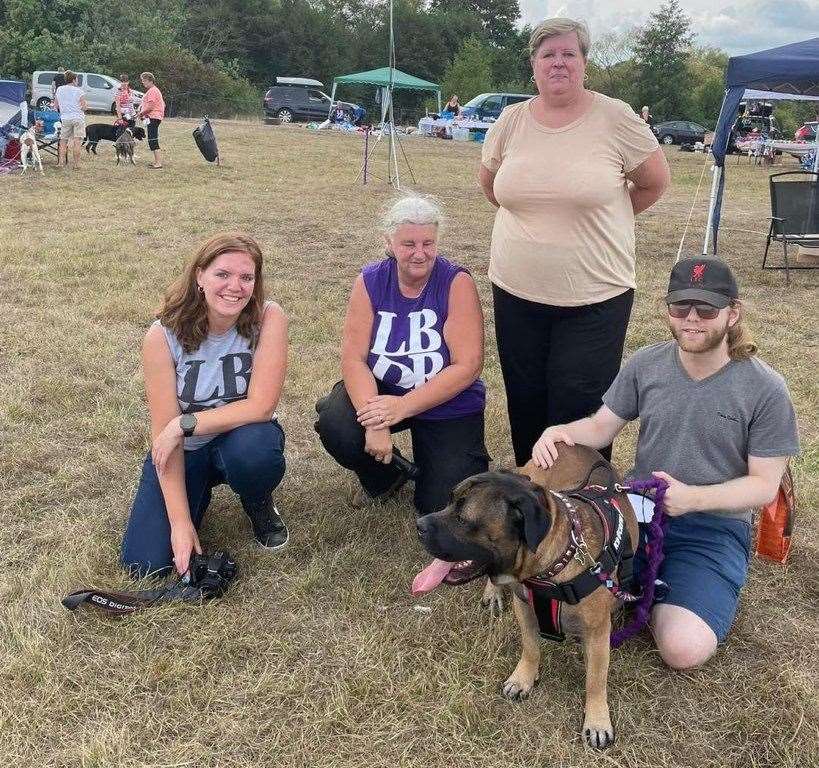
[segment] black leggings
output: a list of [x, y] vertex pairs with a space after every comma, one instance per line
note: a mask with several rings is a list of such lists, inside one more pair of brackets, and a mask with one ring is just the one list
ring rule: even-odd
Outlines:
[[[634, 292], [632, 288], [604, 302], [576, 307], [565, 307], [542, 304], [518, 298], [493, 285], [495, 327], [499, 357], [504, 380], [512, 441], [517, 466], [521, 466], [531, 459], [532, 447], [546, 427], [572, 421], [592, 414], [602, 405], [602, 397], [619, 371]], [[601, 451], [606, 458], [611, 458], [611, 445]]]
[[[426, 514], [440, 510], [448, 503], [450, 494], [455, 485], [470, 476], [487, 471], [489, 459], [484, 442], [484, 413], [444, 420], [407, 419], [389, 428], [394, 433], [409, 429], [411, 433], [413, 460], [421, 472], [415, 483], [414, 504], [419, 514]], [[356, 473], [364, 488], [371, 497], [377, 497], [385, 493], [398, 479], [400, 472], [394, 463], [382, 464], [365, 452], [365, 429], [357, 422], [355, 409], [341, 380], [327, 396], [320, 399], [316, 406], [318, 417], [316, 428], [326, 450], [338, 463]]]
[[159, 131], [159, 126], [162, 121], [156, 118], [150, 118], [148, 127], [147, 128], [147, 140], [149, 149], [153, 151], [160, 149], [158, 137]]

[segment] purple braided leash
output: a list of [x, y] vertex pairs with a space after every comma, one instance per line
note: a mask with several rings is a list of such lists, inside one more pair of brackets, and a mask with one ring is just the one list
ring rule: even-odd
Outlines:
[[655, 593], [655, 583], [659, 568], [664, 558], [663, 543], [668, 521], [665, 511], [664, 497], [668, 486], [667, 482], [656, 477], [646, 481], [633, 481], [622, 490], [635, 493], [641, 493], [650, 490], [654, 490], [654, 513], [648, 529], [648, 557], [642, 587], [642, 594], [635, 607], [634, 616], [630, 623], [613, 633], [610, 640], [611, 647], [616, 648], [635, 635], [647, 624]]

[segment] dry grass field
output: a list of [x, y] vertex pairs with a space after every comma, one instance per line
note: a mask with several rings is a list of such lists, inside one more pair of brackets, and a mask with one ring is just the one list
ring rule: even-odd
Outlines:
[[[146, 147], [140, 147], [139, 167], [116, 167], [108, 144], [76, 173], [46, 165], [46, 175], [0, 178], [0, 765], [20, 767], [187, 766], [315, 768], [605, 766], [804, 768], [817, 765], [817, 528], [819, 492], [818, 272], [797, 272], [786, 289], [783, 273], [759, 271], [768, 213], [767, 169], [729, 160], [722, 253], [739, 274], [763, 357], [787, 378], [797, 407], [804, 451], [795, 466], [800, 505], [791, 558], [785, 567], [754, 560], [734, 631], [707, 668], [684, 674], [666, 670], [645, 635], [612, 654], [609, 693], [619, 741], [605, 753], [594, 753], [581, 743], [583, 665], [578, 646], [545, 644], [542, 681], [528, 702], [512, 705], [501, 698], [498, 686], [515, 665], [519, 648], [512, 613], [493, 620], [479, 607], [480, 586], [434, 592], [419, 603], [408, 594], [411, 578], [427, 559], [417, 542], [409, 493], [377, 509], [352, 510], [347, 501], [351, 479], [324, 454], [312, 430], [314, 401], [339, 377], [339, 334], [348, 291], [359, 268], [382, 252], [375, 221], [393, 192], [382, 182], [354, 184], [362, 149], [360, 138], [244, 123], [216, 122], [224, 166], [208, 166], [194, 147], [191, 122], [169, 120], [161, 129], [167, 168], [150, 172]], [[287, 435], [288, 470], [277, 500], [293, 531], [290, 546], [274, 556], [255, 548], [238, 501], [224, 490], [216, 494], [202, 532], [204, 546], [224, 546], [236, 556], [242, 572], [226, 598], [201, 606], [167, 606], [117, 621], [61, 608], [60, 597], [83, 585], [126, 587], [117, 563], [119, 543], [148, 439], [139, 345], [161, 292], [201, 238], [226, 227], [248, 230], [265, 246], [267, 289], [291, 318], [290, 370], [280, 410]], [[486, 266], [493, 211], [476, 186], [478, 145], [408, 138], [403, 143], [419, 182], [413, 187], [439, 196], [451, 217], [441, 250], [469, 266], [477, 279], [487, 317], [488, 446], [497, 463], [509, 464], [511, 453], [492, 322]], [[674, 188], [638, 222], [638, 291], [626, 351], [667, 337], [654, 297], [662, 295], [705, 159], [670, 149]], [[701, 243], [709, 178], [706, 172], [685, 249], [695, 254]], [[636, 433], [633, 428], [615, 447], [616, 462], [628, 466]]]

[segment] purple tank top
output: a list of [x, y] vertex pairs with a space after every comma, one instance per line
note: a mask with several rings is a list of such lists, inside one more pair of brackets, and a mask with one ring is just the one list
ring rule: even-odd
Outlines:
[[[368, 358], [368, 366], [387, 394], [402, 396], [433, 377], [452, 362], [442, 329], [447, 319], [450, 287], [455, 276], [465, 269], [438, 255], [428, 282], [418, 298], [407, 298], [400, 293], [395, 259], [390, 257], [364, 267], [362, 274], [374, 314]], [[482, 412], [485, 406], [485, 384], [480, 378], [449, 400], [417, 415], [419, 419], [439, 420], [462, 417]]]

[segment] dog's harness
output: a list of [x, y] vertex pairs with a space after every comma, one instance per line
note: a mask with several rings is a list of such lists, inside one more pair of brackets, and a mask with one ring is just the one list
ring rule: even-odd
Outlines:
[[[619, 489], [592, 485], [566, 493], [550, 491], [564, 510], [571, 525], [569, 540], [565, 550], [548, 569], [524, 581], [537, 616], [541, 634], [549, 639], [562, 640], [564, 635], [560, 627], [561, 603], [575, 605], [603, 585], [617, 598], [626, 602], [636, 601], [639, 597], [626, 591], [632, 580], [634, 548], [621, 509], [613, 496]], [[584, 539], [580, 516], [574, 501], [580, 501], [590, 506], [600, 521], [603, 533], [603, 544], [598, 560], [592, 556]], [[573, 559], [587, 566], [584, 570], [569, 581], [555, 583], [554, 579]]]
[[[656, 576], [663, 559], [663, 541], [667, 520], [665, 513], [664, 497], [668, 486], [664, 480], [653, 478], [648, 481], [633, 481], [627, 485], [612, 483], [607, 487], [587, 484], [593, 472], [600, 467], [609, 467], [605, 462], [597, 462], [590, 470], [580, 487], [564, 493], [550, 491], [563, 506], [571, 525], [570, 539], [565, 551], [547, 570], [524, 581], [530, 603], [535, 611], [541, 636], [558, 642], [566, 639], [560, 623], [563, 603], [574, 605], [603, 585], [619, 600], [636, 604], [635, 616], [629, 624], [612, 634], [611, 645], [617, 647], [645, 626], [654, 597]], [[648, 561], [640, 594], [632, 594], [634, 547], [617, 501], [613, 498], [616, 494], [629, 492], [644, 493], [649, 491], [654, 493], [654, 513], [649, 529]], [[591, 556], [582, 534], [582, 523], [573, 499], [588, 504], [597, 514], [603, 528], [603, 545], [598, 561]], [[568, 582], [553, 582], [555, 578], [573, 559], [587, 564], [587, 568]]]

